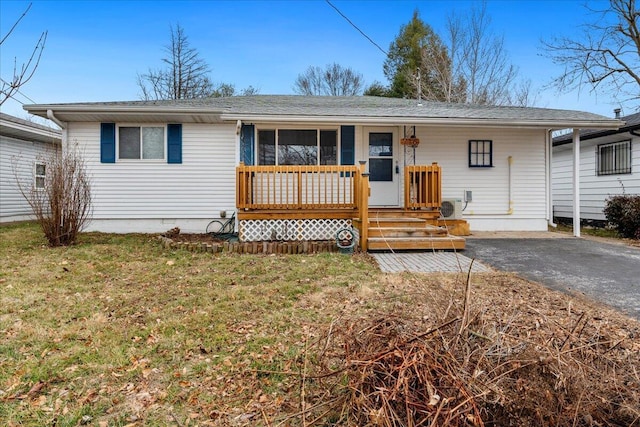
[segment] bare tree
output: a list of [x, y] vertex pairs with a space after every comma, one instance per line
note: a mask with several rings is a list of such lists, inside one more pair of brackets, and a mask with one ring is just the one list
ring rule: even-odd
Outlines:
[[[8, 81], [0, 77], [0, 105], [4, 104], [5, 101], [10, 98], [34, 76], [35, 72], [39, 65], [42, 54], [45, 46], [47, 35], [47, 31], [41, 32], [41, 34], [27, 61], [19, 65], [16, 57], [14, 57], [13, 76]], [[0, 50], [2, 50], [2, 46], [31, 8], [32, 4], [31, 2], [26, 9], [9, 30], [0, 40]]]
[[148, 100], [191, 99], [209, 97], [214, 92], [214, 87], [208, 75], [210, 71], [208, 64], [200, 57], [198, 51], [190, 46], [188, 39], [181, 25], [170, 26], [170, 42], [164, 49], [167, 55], [161, 62], [166, 63], [166, 68], [157, 70], [149, 70], [147, 74], [138, 75], [138, 85], [141, 90], [141, 99]]
[[349, 67], [345, 68], [335, 62], [322, 68], [318, 66], [311, 66], [303, 73], [298, 75], [293, 88], [296, 93], [304, 95], [354, 96], [360, 94], [363, 88], [364, 82], [362, 74], [356, 72]]
[[63, 150], [55, 150], [38, 161], [42, 170], [38, 172], [42, 177], [33, 182], [29, 180], [21, 180], [17, 172], [17, 163], [20, 159], [14, 159], [14, 175], [19, 189], [29, 204], [51, 247], [75, 244], [78, 235], [90, 220], [92, 199], [90, 180], [84, 159], [77, 146]]
[[590, 9], [595, 18], [593, 22], [584, 24], [576, 38], [564, 37], [555, 38], [550, 41], [543, 41], [543, 46], [547, 56], [556, 64], [561, 66], [565, 69], [553, 82], [560, 91], [579, 89], [586, 85], [591, 86], [592, 90], [610, 93], [617, 97], [621, 95], [629, 100], [640, 100], [640, 13], [634, 0], [610, 0], [610, 7], [599, 11]]
[[518, 72], [517, 68], [509, 62], [508, 55], [504, 45], [504, 37], [495, 35], [491, 32], [491, 19], [486, 10], [486, 1], [479, 6], [473, 6], [466, 16], [451, 15], [448, 20], [447, 25], [451, 46], [452, 68], [456, 79], [464, 80], [466, 87], [466, 102], [473, 104], [483, 104], [498, 105], [509, 104], [511, 100], [511, 92], [514, 88]]

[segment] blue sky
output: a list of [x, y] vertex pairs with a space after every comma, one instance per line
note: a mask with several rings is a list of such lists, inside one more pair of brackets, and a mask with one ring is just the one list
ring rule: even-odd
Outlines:
[[[191, 44], [210, 65], [213, 82], [232, 83], [239, 89], [252, 85], [262, 94], [290, 94], [296, 77], [310, 65], [324, 65], [335, 62], [362, 73], [367, 84], [376, 80], [386, 83], [382, 70], [385, 55], [359, 33], [323, 0], [288, 1], [34, 1], [29, 13], [1, 48], [0, 76], [7, 81], [12, 75], [14, 56], [20, 62], [25, 61], [42, 31], [48, 30], [47, 44], [37, 73], [16, 97], [24, 103], [50, 103], [139, 100], [139, 89], [136, 83], [136, 74], [160, 67], [163, 49], [169, 38], [169, 26], [178, 23], [183, 27]], [[492, 29], [505, 37], [506, 47], [512, 62], [519, 67], [521, 77], [531, 79], [538, 98], [536, 105], [541, 107], [583, 110], [610, 116], [618, 104], [608, 96], [593, 96], [587, 87], [579, 93], [560, 95], [553, 89], [543, 89], [559, 71], [549, 60], [541, 55], [541, 39], [571, 34], [577, 26], [590, 19], [583, 1], [571, 0], [508, 1], [504, 0], [488, 0], [487, 7], [492, 20]], [[422, 19], [440, 33], [444, 33], [446, 18], [451, 11], [466, 12], [474, 2], [461, 0], [435, 1], [362, 1], [332, 0], [338, 8], [385, 50], [397, 35], [401, 26], [410, 20], [414, 9], [418, 8]], [[1, 0], [0, 5], [0, 32], [3, 36], [29, 3], [25, 1]], [[17, 101], [7, 101], [2, 107], [3, 112], [21, 117], [27, 116]], [[590, 1], [591, 6], [606, 7], [607, 1]]]

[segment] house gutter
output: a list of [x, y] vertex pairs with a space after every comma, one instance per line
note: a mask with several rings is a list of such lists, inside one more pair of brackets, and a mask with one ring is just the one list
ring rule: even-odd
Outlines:
[[466, 119], [447, 117], [419, 117], [404, 116], [400, 117], [388, 116], [381, 117], [361, 116], [289, 116], [285, 115], [279, 116], [265, 115], [237, 114], [222, 114], [220, 118], [224, 121], [231, 121], [242, 120], [246, 122], [261, 123], [314, 123], [367, 125], [371, 124], [378, 125], [400, 125], [408, 123], [415, 125], [446, 126], [479, 127], [494, 127], [543, 128], [562, 129], [576, 127], [582, 128], [617, 129], [622, 123], [618, 121], [583, 121], [523, 120], [505, 120], [488, 118]]

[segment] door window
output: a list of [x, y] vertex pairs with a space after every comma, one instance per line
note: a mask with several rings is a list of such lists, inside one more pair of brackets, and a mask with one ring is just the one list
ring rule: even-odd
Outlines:
[[369, 163], [370, 181], [393, 181], [393, 133], [373, 133], [369, 133]]

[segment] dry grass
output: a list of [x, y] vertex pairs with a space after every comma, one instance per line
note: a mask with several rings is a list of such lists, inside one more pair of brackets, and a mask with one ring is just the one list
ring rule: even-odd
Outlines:
[[481, 426], [486, 425], [627, 426], [640, 424], [640, 325], [612, 311], [583, 300], [570, 298], [509, 275], [494, 274], [477, 276], [465, 287], [461, 278], [420, 276], [403, 279], [401, 293], [414, 294], [409, 304], [390, 296], [391, 304], [364, 314], [346, 315], [326, 330], [312, 353], [320, 356], [306, 377], [317, 379], [319, 391], [312, 397], [307, 418], [325, 426], [328, 419], [347, 425], [398, 426]]
[[[386, 275], [379, 272], [368, 257], [333, 254], [276, 256], [216, 255], [164, 250], [151, 236], [81, 235], [78, 246], [50, 249], [33, 224], [0, 227], [0, 418], [6, 425], [191, 425], [408, 425], [432, 419], [439, 425], [507, 425], [505, 419], [516, 425], [591, 425], [620, 425], [613, 422], [638, 423], [640, 328], [638, 323], [609, 309], [578, 298], [571, 298], [509, 275], [474, 275], [467, 295], [464, 275]], [[376, 393], [389, 404], [376, 407]], [[389, 412], [399, 401], [404, 409]], [[406, 421], [414, 413], [420, 416]]]

